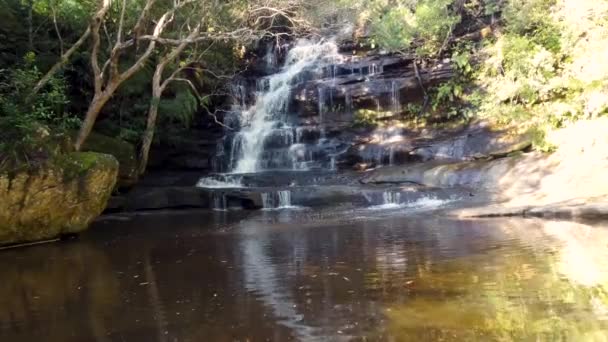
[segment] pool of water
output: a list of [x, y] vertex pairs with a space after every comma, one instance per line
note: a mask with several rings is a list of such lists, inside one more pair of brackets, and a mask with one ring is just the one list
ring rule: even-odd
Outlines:
[[303, 209], [256, 212], [221, 212], [201, 211], [143, 214], [133, 217], [116, 216], [97, 223], [77, 240], [0, 252], [0, 341], [377, 341], [606, 341], [608, 337], [608, 228], [577, 223], [516, 219], [461, 221], [430, 217], [426, 214], [405, 214], [403, 209], [389, 211], [344, 209], [322, 212]]

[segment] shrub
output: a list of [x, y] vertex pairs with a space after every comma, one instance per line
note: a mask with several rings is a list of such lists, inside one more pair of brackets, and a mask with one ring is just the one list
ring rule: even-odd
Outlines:
[[39, 159], [44, 159], [56, 151], [59, 145], [49, 143], [62, 140], [61, 136], [68, 130], [78, 126], [80, 121], [66, 112], [65, 108], [68, 103], [66, 92], [66, 82], [60, 77], [53, 77], [44, 89], [34, 97], [29, 96], [31, 90], [42, 75], [34, 64], [35, 57], [33, 53], [28, 53], [21, 66], [11, 71], [5, 71], [0, 74], [0, 166], [10, 165], [15, 166], [21, 163], [31, 163]]
[[421, 57], [433, 56], [438, 53], [453, 27], [460, 21], [460, 17], [452, 13], [449, 8], [454, 0], [421, 0], [416, 2], [408, 1], [400, 1], [398, 6], [391, 8], [383, 8], [383, 12], [377, 13], [376, 18], [372, 18], [371, 30], [375, 41], [381, 47], [391, 52], [413, 50]]

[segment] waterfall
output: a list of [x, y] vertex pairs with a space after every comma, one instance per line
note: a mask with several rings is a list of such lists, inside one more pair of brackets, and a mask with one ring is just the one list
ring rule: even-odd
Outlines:
[[292, 194], [290, 190], [280, 190], [276, 192], [265, 192], [261, 194], [263, 209], [267, 210], [280, 209], [284, 209], [295, 208], [292, 204]]
[[326, 109], [326, 104], [325, 93], [326, 89], [322, 87], [318, 87], [318, 106], [319, 118], [319, 122], [321, 125], [324, 121], [324, 117]]
[[402, 111], [401, 110], [400, 89], [398, 84], [396, 81], [392, 81], [391, 84], [391, 103], [393, 108], [392, 108], [394, 113], [399, 113]]
[[353, 101], [351, 93], [348, 89], [346, 90], [345, 91], [345, 110], [348, 114], [349, 113], [353, 111]]
[[304, 131], [304, 127], [297, 127], [296, 130], [296, 138], [295, 142], [298, 143], [302, 143]]
[[283, 191], [278, 191], [278, 198], [279, 200], [278, 207], [281, 208], [291, 207], [291, 191], [287, 190], [281, 190]]
[[226, 175], [217, 175], [215, 176], [202, 178], [198, 181], [196, 186], [202, 188], [238, 188], [243, 187], [242, 183], [244, 179], [242, 177]]
[[271, 195], [271, 193], [269, 193], [263, 192], [265, 193], [261, 193], [262, 205], [264, 209], [270, 209], [274, 207], [274, 204], [273, 199]]
[[394, 166], [395, 164], [395, 148], [394, 146], [390, 146], [389, 149], [389, 166]]
[[330, 158], [330, 170], [332, 171], [336, 171], [337, 169], [336, 161], [336, 157], [335, 155], [331, 155]]
[[330, 62], [339, 59], [338, 49], [335, 43], [331, 42], [313, 43], [302, 39], [288, 54], [284, 65], [279, 73], [269, 76], [263, 85], [258, 84], [258, 91], [255, 102], [251, 107], [241, 112], [240, 118], [241, 130], [235, 139], [232, 156], [235, 160], [232, 166], [232, 171], [236, 173], [248, 173], [260, 171], [262, 167], [261, 158], [263, 153], [265, 140], [273, 132], [277, 123], [285, 120], [288, 113], [288, 106], [292, 88], [298, 81], [301, 74], [305, 71], [319, 69]]
[[212, 209], [222, 211], [227, 210], [228, 205], [227, 204], [227, 198], [225, 194], [223, 193], [213, 192], [212, 197]]
[[368, 208], [372, 210], [376, 210], [395, 209], [400, 208], [404, 205], [401, 202], [401, 193], [396, 191], [384, 191], [382, 194], [381, 204], [376, 204], [379, 203], [378, 198], [380, 196], [365, 195], [364, 191], [364, 195], [369, 203], [373, 205]]
[[401, 193], [397, 192], [389, 191], [387, 191], [383, 193], [383, 204], [386, 205], [396, 205], [400, 204], [401, 197]]

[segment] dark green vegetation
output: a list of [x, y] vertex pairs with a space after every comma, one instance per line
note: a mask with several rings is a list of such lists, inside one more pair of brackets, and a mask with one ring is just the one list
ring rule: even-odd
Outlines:
[[[214, 114], [217, 103], [224, 103], [223, 87], [229, 77], [245, 66], [244, 45], [273, 32], [267, 30], [275, 25], [255, 20], [255, 15], [246, 15], [256, 4], [248, 1], [166, 1], [144, 0], [128, 1], [0, 0], [0, 158], [0, 165], [4, 170], [38, 165], [51, 156], [82, 148], [94, 124], [96, 130], [138, 146], [142, 144], [142, 136], [158, 124], [164, 128], [157, 134], [150, 134], [151, 143], [179, 144], [179, 137], [188, 129], [196, 115]], [[155, 107], [162, 113], [157, 120], [150, 121], [148, 111]], [[269, 14], [260, 10], [259, 16]]]
[[[214, 115], [226, 101], [227, 80], [256, 59], [253, 52], [260, 39], [326, 35], [353, 23], [355, 46], [411, 56], [418, 70], [429, 70], [448, 60], [456, 71], [452, 80], [423, 90], [424, 98], [404, 105], [401, 119], [407, 122], [439, 122], [489, 118], [500, 124], [521, 124], [534, 130], [539, 149], [548, 149], [542, 142], [545, 127], [561, 127], [570, 121], [604, 115], [608, 112], [608, 27], [608, 1], [500, 0], [407, 0], [223, 1], [137, 1], [0, 0], [0, 167], [12, 169], [21, 165], [33, 165], [55, 154], [82, 148], [92, 130], [124, 140], [137, 147], [138, 173], [144, 172], [151, 143], [177, 145], [196, 117]], [[380, 123], [384, 113], [360, 112], [358, 123]]]

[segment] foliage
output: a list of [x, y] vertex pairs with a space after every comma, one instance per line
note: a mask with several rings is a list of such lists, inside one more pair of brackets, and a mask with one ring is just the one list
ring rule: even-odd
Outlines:
[[507, 0], [499, 4], [501, 25], [494, 36], [488, 37], [474, 47], [473, 53], [477, 59], [468, 87], [473, 90], [464, 93], [463, 100], [473, 107], [477, 116], [493, 119], [499, 123], [529, 126], [534, 133], [536, 149], [548, 151], [554, 147], [545, 144], [543, 137], [546, 130], [563, 127], [574, 121], [604, 115], [608, 112], [608, 68], [602, 55], [607, 57], [608, 31], [604, 21], [608, 13], [608, 2], [604, 0], [599, 1]]
[[64, 79], [60, 77], [52, 77], [46, 88], [33, 98], [29, 98], [29, 91], [38, 80], [41, 75], [34, 63], [36, 55], [29, 53], [21, 66], [9, 72], [4, 72], [0, 77], [0, 164], [30, 161], [39, 157], [44, 157], [51, 153], [53, 144], [49, 145], [49, 141], [57, 138], [67, 131], [79, 126], [79, 120], [71, 115], [65, 110], [68, 100], [66, 95], [67, 87]]
[[354, 126], [360, 126], [364, 127], [369, 126], [375, 126], [382, 121], [393, 118], [395, 113], [388, 111], [381, 111], [365, 109], [360, 109], [355, 112]]
[[451, 9], [454, 4], [454, 0], [399, 0], [395, 1], [379, 0], [366, 1], [350, 0], [342, 0], [341, 3], [345, 6], [359, 9], [360, 17], [365, 19], [369, 24], [373, 44], [390, 52], [414, 53], [421, 57], [432, 57], [440, 53], [455, 25], [460, 22], [460, 16]]

